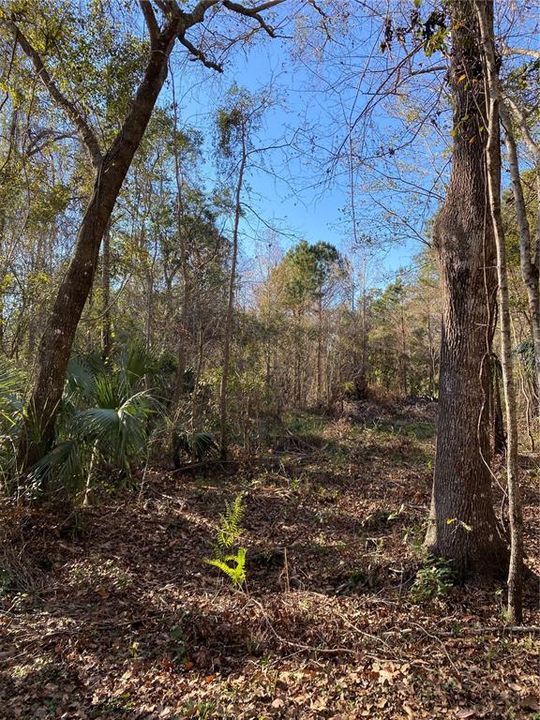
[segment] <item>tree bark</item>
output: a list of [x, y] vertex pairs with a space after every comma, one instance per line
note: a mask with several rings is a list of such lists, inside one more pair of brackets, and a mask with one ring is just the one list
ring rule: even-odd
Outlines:
[[473, 3], [469, 0], [454, 0], [450, 6], [452, 46], [450, 80], [454, 109], [453, 119], [454, 137], [452, 172], [445, 202], [434, 223], [434, 243], [439, 252], [444, 298], [439, 387], [439, 423], [431, 511], [425, 545], [431, 553], [449, 559], [461, 580], [472, 574], [499, 576], [505, 573], [507, 566], [507, 548], [499, 535], [492, 500], [489, 461], [489, 436], [486, 410], [496, 287], [494, 236], [488, 216], [485, 165], [484, 76], [478, 39], [479, 31]]
[[501, 356], [507, 432], [507, 478], [510, 533], [510, 554], [508, 584], [508, 621], [519, 625], [522, 621], [523, 533], [523, 527], [518, 468], [518, 439], [517, 416], [512, 347], [505, 237], [500, 202], [501, 173], [500, 132], [499, 109], [501, 100], [493, 31], [493, 0], [476, 0], [476, 4], [483, 43], [488, 101], [488, 142], [486, 152], [486, 161], [490, 207], [497, 252], [497, 270], [499, 290]]
[[54, 437], [54, 426], [62, 395], [66, 370], [79, 321], [94, 280], [101, 242], [126, 175], [149, 121], [160, 91], [166, 79], [168, 60], [176, 35], [173, 31], [161, 34], [152, 44], [152, 51], [142, 80], [121, 130], [106, 155], [98, 161], [93, 192], [85, 212], [77, 237], [74, 254], [57, 294], [51, 315], [40, 343], [33, 385], [27, 406], [25, 428], [21, 435], [18, 451], [18, 465], [21, 470], [27, 470], [49, 450]]

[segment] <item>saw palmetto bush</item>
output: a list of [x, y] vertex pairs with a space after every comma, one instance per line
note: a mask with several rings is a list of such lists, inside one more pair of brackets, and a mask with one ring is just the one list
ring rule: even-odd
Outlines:
[[39, 489], [62, 488], [76, 493], [84, 490], [84, 502], [88, 501], [90, 487], [106, 473], [108, 478], [128, 478], [136, 466], [144, 463], [155, 427], [153, 418], [159, 414], [160, 406], [151, 390], [144, 387], [146, 379], [150, 378], [155, 359], [140, 348], [132, 348], [108, 367], [100, 367], [98, 362], [75, 359], [70, 365], [58, 425], [58, 443], [33, 468], [31, 474], [32, 485]]
[[90, 487], [101, 479], [128, 479], [134, 468], [145, 462], [162, 407], [149, 387], [157, 368], [156, 357], [136, 346], [128, 349], [113, 361], [106, 364], [97, 356], [72, 359], [69, 366], [56, 427], [56, 443], [48, 453], [37, 462], [25, 478], [17, 478], [16, 455], [17, 440], [21, 430], [24, 410], [25, 377], [5, 361], [0, 367], [0, 466], [4, 487], [12, 491], [34, 495], [47, 491], [66, 491], [71, 494], [84, 493], [83, 498], [87, 501]]
[[16, 472], [16, 444], [21, 428], [21, 423], [23, 416], [23, 401], [26, 379], [23, 372], [5, 358], [0, 358], [0, 481], [4, 490], [8, 488], [10, 479]]

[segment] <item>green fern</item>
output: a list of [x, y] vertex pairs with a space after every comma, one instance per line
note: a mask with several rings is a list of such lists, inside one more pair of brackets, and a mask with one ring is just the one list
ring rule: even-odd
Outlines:
[[236, 587], [241, 587], [246, 579], [246, 559], [247, 551], [245, 547], [238, 547], [234, 553], [234, 548], [241, 534], [241, 523], [244, 513], [243, 496], [241, 492], [234, 499], [232, 503], [227, 503], [225, 512], [221, 517], [221, 521], [216, 536], [216, 549], [214, 558], [205, 560], [206, 563], [217, 568], [227, 575]]
[[236, 554], [230, 554], [225, 556], [221, 559], [207, 559], [204, 561], [208, 564], [218, 568], [228, 576], [236, 587], [241, 587], [244, 583], [246, 579], [246, 571], [245, 573], [247, 549], [243, 547], [239, 547]]
[[217, 542], [220, 549], [226, 551], [231, 549], [240, 537], [241, 531], [240, 525], [244, 514], [243, 494], [238, 494], [232, 503], [227, 503], [225, 514], [221, 516], [221, 523], [217, 535]]

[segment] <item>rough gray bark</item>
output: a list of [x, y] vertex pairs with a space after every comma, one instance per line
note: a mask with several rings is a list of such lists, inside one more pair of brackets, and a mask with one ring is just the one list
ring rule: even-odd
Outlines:
[[454, 141], [451, 177], [445, 202], [436, 219], [433, 233], [440, 260], [444, 299], [440, 362], [439, 421], [431, 511], [425, 545], [431, 553], [449, 559], [461, 579], [473, 574], [491, 576], [504, 574], [507, 567], [507, 548], [499, 535], [492, 500], [489, 463], [489, 436], [486, 409], [496, 286], [494, 236], [488, 217], [486, 177], [484, 163], [485, 141], [483, 109], [485, 105], [483, 71], [479, 43], [479, 30], [473, 3], [468, 0], [454, 0], [450, 7], [452, 50], [449, 76], [453, 102]]

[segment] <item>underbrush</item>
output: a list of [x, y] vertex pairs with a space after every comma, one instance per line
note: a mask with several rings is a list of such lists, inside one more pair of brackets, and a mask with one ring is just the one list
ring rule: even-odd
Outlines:
[[[285, 425], [300, 436], [318, 435], [320, 445], [238, 458], [233, 470], [216, 467], [202, 474], [148, 470], [142, 485], [94, 498], [101, 503], [75, 509], [70, 505], [2, 505], [0, 519], [4, 536], [25, 570], [12, 561], [2, 587], [3, 628], [9, 663], [1, 672], [0, 704], [7, 719], [22, 711], [22, 717], [153, 717], [158, 711], [168, 718], [291, 718], [300, 720], [339, 717], [402, 718], [453, 717], [460, 708], [494, 720], [534, 717], [536, 645], [533, 637], [504, 636], [497, 588], [452, 588], [452, 568], [425, 556], [422, 546], [431, 490], [424, 457], [433, 454], [433, 441], [386, 427], [383, 431], [345, 420], [326, 420], [302, 414]], [[538, 624], [537, 610], [527, 605], [528, 622]], [[246, 550], [239, 575], [239, 550]], [[530, 476], [527, 499], [536, 488]]]

